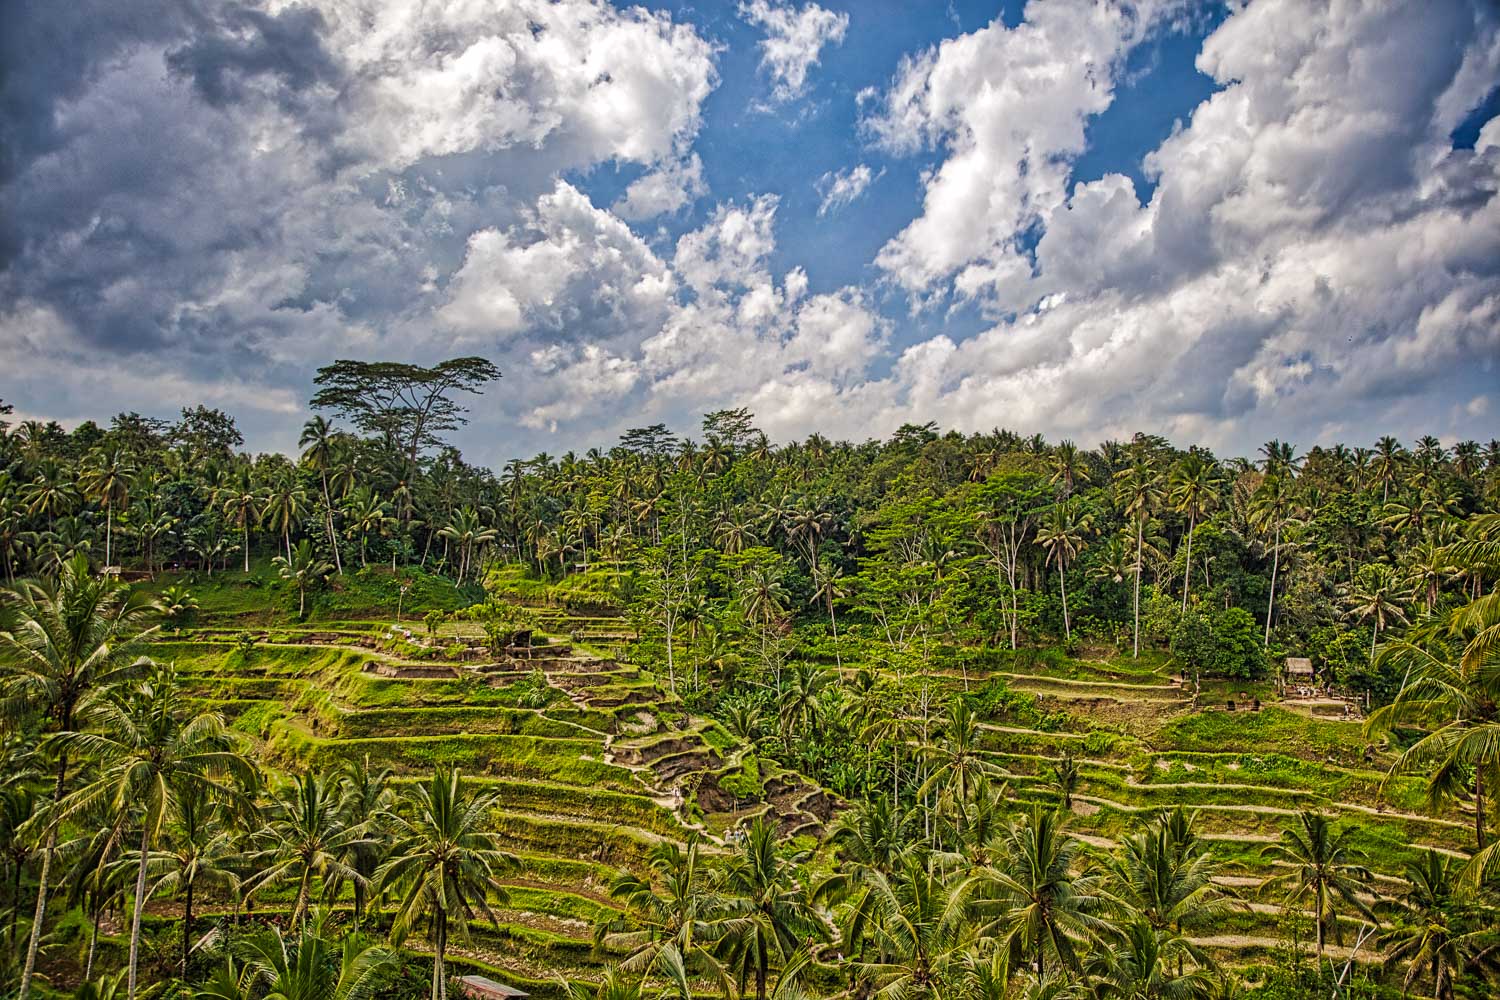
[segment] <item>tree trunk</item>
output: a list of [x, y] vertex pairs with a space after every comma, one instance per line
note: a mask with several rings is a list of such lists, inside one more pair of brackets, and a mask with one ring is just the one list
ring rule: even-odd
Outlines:
[[1182, 605], [1182, 614], [1186, 614], [1191, 578], [1191, 552], [1193, 536], [1195, 525], [1195, 515], [1190, 515], [1190, 528], [1187, 536], [1183, 600]]
[[1485, 810], [1485, 792], [1482, 775], [1482, 767], [1476, 766], [1474, 783], [1476, 852], [1485, 849], [1485, 827], [1486, 823]]
[[246, 514], [243, 526], [244, 552], [244, 571], [248, 575], [250, 571], [250, 552], [248, 514]]
[[1135, 574], [1133, 600], [1134, 628], [1133, 651], [1133, 658], [1138, 658], [1139, 648], [1140, 610], [1139, 606], [1140, 586], [1143, 564], [1143, 520], [1138, 518], [1137, 545], [1137, 556], [1135, 562]]
[[[27, 1000], [35, 967], [45, 916], [49, 875], [56, 847], [57, 831], [55, 824], [49, 831], [43, 854], [42, 865], [40, 870], [36, 904], [18, 996], [18, 1000]], [[61, 801], [65, 782], [67, 759], [65, 754], [59, 761], [53, 802]], [[63, 727], [65, 731], [71, 727], [71, 711], [65, 710], [63, 714]]]
[[1064, 564], [1060, 558], [1059, 563], [1059, 576], [1065, 628], [1065, 640], [1071, 642], [1070, 622], [1067, 599]]
[[185, 980], [187, 973], [190, 950], [193, 906], [194, 884], [190, 879], [186, 884], [185, 893], [184, 915], [182, 945], [182, 972]]
[[106, 536], [106, 554], [105, 565], [108, 566], [112, 565], [111, 557], [112, 549], [112, 505], [106, 504], [107, 527]]
[[149, 845], [149, 822], [144, 822], [140, 844], [140, 855], [136, 880], [129, 951], [127, 982], [127, 1000], [135, 1000], [136, 990], [141, 923], [144, 904], [147, 860], [147, 853]]
[[1274, 605], [1275, 590], [1279, 566], [1279, 547], [1280, 525], [1278, 524], [1275, 535], [1275, 541], [1273, 547], [1273, 568], [1263, 644], [1263, 648], [1268, 648]]
[[333, 522], [333, 511], [328, 486], [326, 470], [321, 470], [322, 485], [325, 504], [325, 521], [329, 543], [333, 551], [336, 567], [339, 574], [343, 574], [337, 538]]

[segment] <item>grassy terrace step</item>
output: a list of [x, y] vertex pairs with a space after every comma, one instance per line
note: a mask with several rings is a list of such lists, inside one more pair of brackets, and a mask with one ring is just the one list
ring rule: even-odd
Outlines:
[[506, 849], [600, 863], [635, 870], [642, 870], [654, 846], [663, 840], [684, 840], [684, 835], [669, 837], [609, 822], [596, 822], [563, 815], [502, 811], [493, 815], [494, 827]]
[[441, 706], [434, 707], [375, 709], [340, 712], [331, 721], [339, 738], [415, 735], [427, 736], [465, 734], [520, 735], [563, 738], [593, 738], [574, 724], [545, 717], [535, 710], [495, 706]]
[[1140, 684], [1118, 681], [1082, 680], [1031, 674], [997, 672], [991, 676], [1005, 677], [1014, 687], [1025, 690], [1054, 689], [1088, 697], [1126, 695], [1132, 698], [1171, 701], [1181, 701], [1188, 695], [1181, 686], [1166, 684]]
[[[542, 781], [528, 781], [475, 775], [467, 776], [477, 785], [498, 794], [501, 807], [508, 812], [530, 812], [632, 827], [665, 837], [682, 839], [687, 833], [675, 814], [644, 794], [635, 794]], [[403, 783], [421, 778], [397, 779]]]
[[475, 775], [488, 774], [520, 779], [548, 781], [627, 792], [638, 792], [644, 787], [630, 770], [602, 762], [602, 741], [583, 739], [484, 734], [361, 738], [332, 740], [317, 737], [281, 720], [273, 726], [269, 749], [274, 755], [307, 766], [325, 768], [367, 755], [372, 762], [419, 774], [441, 764], [458, 766]]

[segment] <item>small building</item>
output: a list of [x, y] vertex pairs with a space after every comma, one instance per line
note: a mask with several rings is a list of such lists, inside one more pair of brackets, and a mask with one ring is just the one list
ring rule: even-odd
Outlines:
[[480, 975], [465, 975], [456, 978], [464, 993], [471, 1000], [509, 1000], [528, 997], [527, 993]]
[[1311, 658], [1299, 657], [1288, 657], [1285, 662], [1281, 681], [1283, 686], [1294, 685], [1312, 685], [1316, 680]]

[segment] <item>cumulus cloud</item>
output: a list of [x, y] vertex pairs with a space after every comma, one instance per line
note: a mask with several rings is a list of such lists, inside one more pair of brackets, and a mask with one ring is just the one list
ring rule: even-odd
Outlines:
[[[0, 103], [0, 394], [30, 415], [66, 418], [205, 400], [239, 411], [255, 447], [292, 447], [312, 369], [338, 356], [429, 360], [452, 353], [485, 353], [506, 368], [505, 391], [483, 397], [467, 447], [488, 462], [528, 449], [586, 447], [627, 426], [662, 420], [686, 431], [706, 409], [746, 404], [773, 435], [877, 436], [911, 420], [977, 430], [998, 425], [1091, 441], [1143, 429], [1242, 450], [1272, 433], [1308, 444], [1337, 435], [1484, 433], [1500, 347], [1500, 119], [1480, 127], [1473, 149], [1454, 149], [1449, 137], [1500, 77], [1500, 17], [1477, 0], [1414, 4], [1263, 0], [1234, 8], [1202, 43], [1196, 64], [1216, 88], [1144, 161], [1149, 197], [1121, 172], [1082, 182], [1072, 174], [1091, 120], [1124, 96], [1126, 60], [1193, 7], [1173, 0], [1102, 4], [1031, 0], [1020, 23], [996, 22], [909, 56], [884, 89], [859, 95], [867, 161], [836, 172], [711, 192], [696, 145], [717, 74], [713, 48], [687, 22], [593, 0], [521, 0], [504, 6], [331, 0], [289, 5], [267, 1], [194, 7], [166, 3], [135, 19], [102, 2], [62, 12], [78, 43], [52, 61], [26, 58], [48, 38], [47, 13], [13, 18], [0, 42], [9, 73]], [[814, 186], [824, 213], [865, 223], [879, 157], [920, 156], [920, 205], [874, 257], [870, 285], [831, 283], [820, 261], [778, 241], [779, 217]], [[818, 8], [755, 0], [740, 13], [765, 30], [764, 64], [778, 98], [802, 93], [823, 46], [843, 40], [847, 19]], [[967, 337], [943, 326], [944, 309], [974, 305], [986, 328]], [[635, 179], [607, 205], [590, 178], [614, 166]]]
[[862, 196], [876, 176], [868, 165], [861, 163], [847, 170], [826, 173], [818, 180], [817, 189], [822, 197], [817, 215], [822, 216], [847, 206]]
[[792, 3], [779, 3], [772, 0], [752, 0], [739, 6], [740, 17], [766, 31], [760, 45], [762, 53], [761, 66], [772, 78], [774, 99], [784, 102], [800, 96], [805, 91], [809, 69], [819, 63], [824, 46], [842, 44], [849, 22], [848, 14], [835, 13], [812, 2], [797, 8]]
[[621, 218], [632, 221], [646, 220], [664, 214], [677, 212], [708, 193], [701, 161], [697, 154], [693, 153], [684, 158], [666, 162], [639, 177], [629, 185], [625, 193], [612, 207], [612, 211]]

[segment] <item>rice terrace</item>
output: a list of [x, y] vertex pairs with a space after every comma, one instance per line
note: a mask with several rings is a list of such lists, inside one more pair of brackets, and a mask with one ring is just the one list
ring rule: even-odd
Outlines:
[[1500, 12], [1487, 2], [1079, 0], [919, 3], [320, 0], [234, 4], [5, 4], [0, 19], [0, 972], [0, 998], [263, 1000], [1479, 1000], [1500, 995], [1500, 399]]

